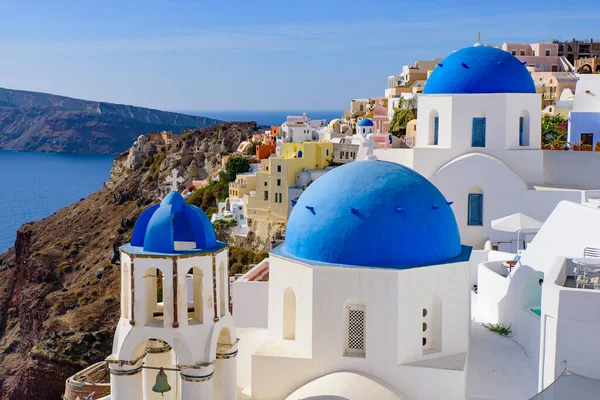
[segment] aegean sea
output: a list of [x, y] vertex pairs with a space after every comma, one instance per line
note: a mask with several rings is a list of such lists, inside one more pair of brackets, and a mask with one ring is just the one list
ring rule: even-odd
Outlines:
[[14, 245], [17, 230], [25, 223], [38, 220], [48, 216], [62, 208], [75, 202], [102, 188], [104, 183], [109, 177], [114, 155], [78, 155], [47, 153], [39, 153], [0, 151], [0, 254]]

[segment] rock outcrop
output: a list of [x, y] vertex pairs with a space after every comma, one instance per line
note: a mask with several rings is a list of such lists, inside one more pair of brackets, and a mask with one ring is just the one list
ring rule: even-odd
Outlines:
[[86, 198], [40, 221], [27, 224], [20, 228], [15, 246], [0, 256], [0, 399], [59, 399], [64, 390], [64, 379], [90, 364], [103, 360], [111, 351], [114, 328], [119, 316], [120, 286], [119, 246], [129, 241], [132, 228], [139, 214], [169, 189], [165, 179], [175, 167], [186, 181], [181, 184], [181, 189], [191, 180], [190, 169], [205, 177], [220, 168], [222, 157], [233, 152], [241, 141], [246, 140], [256, 129], [256, 123], [227, 123], [189, 132], [178, 137], [169, 144], [155, 144], [146, 138], [138, 138], [136, 147], [117, 156], [105, 187]]
[[217, 120], [132, 106], [82, 100], [48, 94], [0, 88], [0, 149], [11, 150], [74, 153], [118, 153], [128, 148], [139, 135], [151, 132], [172, 131], [176, 133], [222, 123]]

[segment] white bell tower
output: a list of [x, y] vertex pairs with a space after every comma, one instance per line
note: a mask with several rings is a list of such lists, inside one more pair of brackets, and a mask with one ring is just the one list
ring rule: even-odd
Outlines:
[[[179, 192], [171, 191], [160, 204], [149, 207], [138, 219], [133, 231], [131, 243], [121, 248], [121, 315], [114, 338], [113, 353], [107, 360], [110, 366], [111, 380], [111, 400], [148, 400], [153, 399], [182, 400], [208, 399], [235, 400], [237, 395], [237, 369], [236, 365], [237, 345], [236, 334], [230, 310], [227, 245], [217, 241], [210, 220], [199, 208], [186, 204]], [[170, 182], [175, 187], [178, 179], [175, 175]]]

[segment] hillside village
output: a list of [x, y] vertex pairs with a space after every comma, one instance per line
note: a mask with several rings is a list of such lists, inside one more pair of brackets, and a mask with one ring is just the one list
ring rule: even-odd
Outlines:
[[[314, 120], [308, 115], [289, 116], [281, 125], [263, 129], [254, 123], [229, 123], [176, 135], [166, 132], [140, 136], [129, 150], [118, 156], [105, 188], [81, 202], [20, 230], [15, 248], [1, 258], [5, 293], [0, 302], [11, 307], [0, 319], [5, 338], [0, 349], [14, 369], [1, 372], [3, 389], [24, 397], [34, 394], [31, 388], [54, 373], [65, 377], [64, 399], [140, 399], [314, 399], [325, 398], [423, 400], [538, 399], [597, 399], [600, 392], [600, 349], [595, 345], [600, 331], [600, 179], [590, 171], [600, 170], [600, 64], [600, 44], [590, 41], [487, 45], [478, 41], [439, 59], [418, 61], [390, 77], [381, 97], [351, 100], [349, 109], [332, 121]], [[74, 245], [43, 233], [70, 231]]]

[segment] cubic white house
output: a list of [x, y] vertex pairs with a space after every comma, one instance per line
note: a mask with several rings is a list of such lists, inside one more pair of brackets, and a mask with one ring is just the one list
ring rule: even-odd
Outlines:
[[496, 48], [476, 46], [454, 52], [438, 64], [428, 80], [423, 93], [419, 98], [416, 142], [413, 149], [376, 149], [375, 154], [378, 158], [403, 164], [422, 174], [440, 189], [444, 196], [455, 203], [454, 209], [463, 242], [481, 249], [487, 239], [505, 240], [510, 237], [493, 231], [490, 226], [491, 220], [520, 211], [544, 222], [561, 199], [581, 202], [599, 194], [588, 189], [600, 189], [600, 175], [586, 173], [600, 169], [600, 158], [577, 152], [541, 151], [541, 99], [525, 66], [508, 52]]

